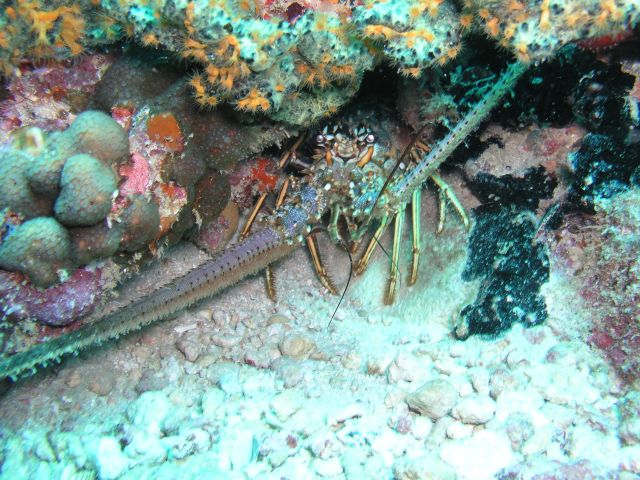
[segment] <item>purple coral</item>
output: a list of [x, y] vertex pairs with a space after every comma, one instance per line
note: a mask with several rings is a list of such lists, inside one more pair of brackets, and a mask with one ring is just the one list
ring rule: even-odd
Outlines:
[[34, 319], [46, 325], [59, 327], [69, 325], [78, 319], [92, 312], [103, 288], [100, 270], [79, 269], [64, 283], [45, 289], [38, 289], [25, 282], [22, 275], [15, 273], [11, 273], [0, 270], [0, 307], [4, 316], [13, 322], [28, 319]]

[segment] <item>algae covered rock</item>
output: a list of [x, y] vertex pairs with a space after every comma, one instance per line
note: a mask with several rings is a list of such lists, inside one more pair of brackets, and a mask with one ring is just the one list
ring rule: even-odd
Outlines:
[[69, 230], [72, 248], [73, 261], [78, 265], [84, 265], [88, 264], [94, 260], [109, 257], [118, 251], [124, 230], [122, 225], [115, 223], [109, 227], [107, 220], [97, 225], [71, 228]]
[[130, 198], [131, 202], [126, 208], [122, 217], [122, 226], [125, 230], [120, 248], [121, 251], [133, 252], [143, 247], [155, 238], [159, 234], [160, 216], [158, 206], [152, 202], [147, 201], [142, 195], [135, 195]]
[[67, 270], [71, 267], [69, 259], [71, 250], [69, 236], [65, 228], [53, 218], [47, 217], [37, 217], [23, 223], [4, 239], [0, 247], [0, 268], [12, 271], [19, 271], [29, 276], [34, 285], [45, 288], [58, 282], [60, 276], [64, 276]]
[[117, 187], [116, 178], [112, 171], [97, 159], [87, 154], [78, 154], [68, 159], [63, 167], [60, 183], [61, 189], [54, 208], [56, 218], [63, 224], [69, 226], [88, 226], [93, 225], [105, 219], [111, 208], [111, 201], [113, 193]]

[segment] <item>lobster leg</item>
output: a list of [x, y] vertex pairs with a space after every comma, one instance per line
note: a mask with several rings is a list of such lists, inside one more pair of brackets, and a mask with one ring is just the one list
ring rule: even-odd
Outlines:
[[356, 275], [362, 274], [366, 268], [369, 262], [371, 256], [376, 247], [381, 236], [383, 235], [387, 228], [389, 223], [389, 217], [388, 213], [385, 213], [381, 220], [381, 222], [367, 246], [367, 247], [363, 255], [358, 262], [355, 271]]
[[265, 282], [267, 294], [271, 301], [276, 302], [275, 276], [271, 264], [268, 264], [265, 269]]
[[329, 276], [321, 260], [317, 242], [314, 234], [310, 234], [305, 237], [306, 243], [308, 248], [317, 274], [319, 279], [325, 288], [335, 295], [337, 295], [338, 291]]
[[338, 229], [338, 221], [341, 213], [341, 209], [339, 205], [334, 205], [331, 209], [331, 214], [329, 223], [328, 227], [328, 231], [332, 241], [336, 244], [340, 244], [341, 240], [340, 235]]
[[240, 238], [241, 240], [245, 239], [248, 235], [254, 223], [256, 218], [264, 203], [267, 196], [267, 192], [262, 193], [255, 205], [249, 216], [247, 221], [242, 230], [240, 234]]
[[452, 204], [461, 218], [466, 229], [469, 229], [470, 223], [469, 219], [461, 203], [456, 196], [453, 190], [437, 173], [433, 173], [430, 177], [438, 187], [439, 193], [439, 208], [440, 212], [437, 233], [441, 233], [444, 227], [446, 206], [446, 200], [448, 199]]
[[[267, 192], [264, 192], [259, 198], [251, 212], [247, 221], [240, 234], [241, 241], [247, 237], [267, 197]], [[267, 293], [270, 299], [275, 302], [276, 301], [275, 276], [270, 264], [265, 269], [265, 281]], [[283, 183], [276, 201], [276, 208], [279, 208], [284, 202], [290, 183], [290, 179], [288, 176]], [[280, 161], [280, 166], [283, 167], [288, 159], [289, 155], [289, 151]]]
[[412, 266], [409, 281], [409, 285], [414, 285], [417, 279], [420, 250], [420, 228], [421, 194], [421, 189], [418, 189], [413, 192], [411, 206], [412, 204]]
[[405, 214], [405, 204], [401, 204], [397, 211], [395, 218], [392, 255], [392, 261], [388, 287], [384, 302], [387, 306], [394, 302], [397, 288], [397, 282], [399, 270], [398, 264], [399, 258], [401, 240]]

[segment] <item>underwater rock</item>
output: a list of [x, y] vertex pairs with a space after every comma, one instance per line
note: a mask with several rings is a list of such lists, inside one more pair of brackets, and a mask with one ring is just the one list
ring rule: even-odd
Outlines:
[[182, 72], [162, 58], [151, 51], [133, 48], [124, 55], [111, 64], [95, 87], [95, 90], [89, 102], [89, 107], [111, 112], [114, 107], [130, 107], [135, 111], [159, 96], [183, 76]]
[[39, 289], [24, 283], [18, 274], [0, 271], [0, 303], [2, 314], [10, 320], [16, 322], [21, 320], [34, 319], [46, 325], [59, 327], [69, 325], [84, 316], [92, 312], [104, 288], [101, 281], [101, 273], [99, 269], [94, 270], [78, 269], [69, 279], [62, 284], [44, 289]]
[[627, 144], [622, 140], [609, 136], [595, 133], [585, 136], [580, 149], [570, 155], [570, 160], [574, 170], [574, 179], [568, 197], [577, 204], [592, 209], [595, 199], [602, 198], [609, 198], [624, 191], [633, 180], [638, 181], [640, 170], [640, 151], [635, 144]]
[[459, 396], [457, 391], [451, 383], [443, 378], [429, 381], [407, 396], [406, 401], [410, 409], [436, 420], [448, 414], [454, 406], [457, 401]]
[[192, 239], [198, 247], [202, 248], [211, 253], [219, 250], [225, 246], [231, 239], [236, 232], [239, 224], [239, 210], [237, 206], [234, 202], [229, 202], [225, 208], [216, 219], [198, 228]]
[[503, 204], [514, 204], [533, 209], [537, 207], [541, 199], [551, 198], [557, 183], [549, 174], [543, 166], [535, 168], [528, 168], [520, 178], [510, 174], [499, 177], [483, 172], [478, 172], [470, 181], [470, 186], [474, 194], [484, 203], [499, 202]]
[[482, 279], [481, 287], [475, 302], [465, 307], [462, 311], [454, 332], [458, 338], [465, 338], [474, 334], [495, 334], [507, 329], [515, 322], [520, 322], [527, 326], [537, 325], [547, 319], [547, 312], [544, 300], [539, 292], [540, 286], [549, 279], [549, 261], [542, 244], [535, 242], [533, 238], [536, 232], [536, 222], [530, 211], [514, 206], [485, 205], [474, 210], [475, 224], [471, 233], [468, 258], [462, 278], [468, 280]]
[[97, 259], [107, 258], [116, 253], [119, 247], [124, 233], [124, 226], [116, 222], [110, 225], [106, 220], [94, 226], [70, 228], [69, 230], [72, 254], [72, 259], [76, 265], [86, 265]]
[[106, 168], [112, 169], [115, 174], [117, 170], [117, 165], [126, 160], [129, 152], [129, 143], [126, 131], [112, 118], [101, 111], [83, 111], [66, 130], [51, 134], [47, 139], [42, 151], [30, 164], [27, 175], [30, 184], [34, 191], [47, 196], [56, 196], [59, 191], [61, 174], [64, 166], [68, 159], [77, 154], [87, 154], [100, 160]]
[[72, 64], [51, 62], [35, 65], [21, 64], [20, 75], [11, 76], [5, 87], [6, 98], [3, 96], [0, 111], [0, 140], [4, 143], [13, 129], [21, 127], [37, 127], [45, 131], [58, 131], [67, 128], [77, 113], [87, 109], [88, 100], [96, 83], [116, 57], [101, 52], [77, 58]]
[[156, 204], [147, 200], [141, 195], [134, 195], [128, 198], [128, 205], [123, 209], [121, 226], [124, 232], [119, 249], [122, 251], [133, 252], [143, 247], [157, 237], [159, 233], [160, 221], [160, 216], [158, 208]]
[[473, 193], [484, 203], [514, 204], [534, 210], [538, 207], [564, 199], [568, 185], [571, 166], [566, 156], [579, 148], [580, 141], [584, 135], [584, 130], [575, 125], [559, 128], [541, 128], [532, 126], [517, 132], [511, 132], [494, 125], [488, 127], [479, 140], [484, 144], [483, 151], [475, 158], [470, 158], [464, 165], [465, 177]]

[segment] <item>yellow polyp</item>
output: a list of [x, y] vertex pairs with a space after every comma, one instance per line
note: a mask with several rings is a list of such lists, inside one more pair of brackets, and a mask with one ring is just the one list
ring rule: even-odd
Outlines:
[[219, 102], [218, 98], [214, 96], [205, 94], [205, 95], [198, 97], [196, 97], [196, 102], [203, 107], [209, 108], [213, 108], [217, 106]]
[[363, 33], [365, 36], [376, 37], [383, 37], [387, 40], [391, 39], [400, 34], [394, 30], [389, 27], [382, 25], [369, 25], [363, 29]]
[[522, 23], [526, 21], [529, 17], [529, 14], [525, 11], [521, 13], [514, 18], [514, 21], [518, 23]]
[[277, 84], [274, 88], [275, 91], [280, 92], [280, 93], [285, 91], [285, 86], [282, 84]]
[[516, 51], [516, 55], [519, 60], [523, 62], [528, 62], [530, 61], [530, 57], [528, 52], [528, 48], [527, 44], [523, 42], [519, 42], [519, 43], [515, 45]]
[[487, 20], [491, 15], [488, 9], [486, 8], [481, 8], [478, 12], [478, 16], [483, 19]]
[[63, 11], [62, 20], [62, 27], [60, 37], [65, 45], [68, 47], [72, 55], [78, 55], [84, 51], [84, 47], [79, 42], [84, 33], [84, 29], [85, 25], [83, 17], [80, 14], [79, 10], [73, 7], [68, 7]]
[[473, 16], [470, 14], [465, 14], [460, 17], [460, 24], [462, 28], [467, 29], [471, 27], [473, 22]]
[[196, 96], [204, 96], [206, 93], [206, 89], [202, 79], [201, 75], [197, 74], [192, 77], [189, 81], [189, 85], [193, 88]]
[[14, 8], [10, 7], [8, 7], [5, 9], [5, 13], [10, 20], [14, 20], [14, 22], [17, 18], [17, 14]]
[[270, 102], [255, 88], [250, 90], [249, 94], [245, 97], [237, 101], [236, 106], [239, 109], [254, 112], [261, 110], [266, 111], [270, 109]]
[[157, 47], [160, 43], [156, 35], [152, 33], [147, 33], [149, 34], [145, 34], [142, 38], [142, 44], [146, 46]]
[[430, 30], [426, 29], [421, 29], [419, 30], [415, 30], [407, 32], [402, 36], [406, 37], [408, 39], [412, 38], [413, 39], [417, 38], [421, 38], [430, 43], [434, 41], [435, 36]]
[[409, 68], [404, 68], [400, 69], [400, 73], [405, 76], [416, 78], [418, 78], [421, 74], [421, 69], [417, 67], [413, 67]]
[[355, 75], [355, 68], [351, 65], [335, 65], [330, 68], [331, 73], [336, 76], [345, 77], [343, 76], [348, 76], [350, 77]]
[[40, 45], [48, 45], [49, 41], [46, 34], [53, 28], [55, 22], [60, 16], [58, 9], [52, 11], [33, 11], [29, 14], [31, 22], [31, 31], [35, 33], [37, 38], [36, 43]]
[[234, 78], [232, 74], [230, 72], [226, 72], [226, 74], [221, 78], [219, 83], [221, 87], [227, 90], [231, 90], [233, 87], [234, 82]]
[[541, 7], [541, 14], [539, 24], [539, 28], [543, 31], [547, 31], [551, 28], [550, 15], [549, 4], [549, 0], [543, 0]]
[[8, 37], [7, 32], [1, 31], [0, 32], [0, 48], [7, 49], [9, 48], [9, 43], [10, 45], [9, 39], [9, 35]]
[[541, 14], [539, 25], [540, 30], [544, 31], [548, 31], [550, 29], [551, 25], [550, 19], [550, 15], [548, 10], [544, 10]]
[[416, 6], [412, 6], [409, 12], [409, 14], [412, 18], [416, 18], [420, 16], [425, 9], [425, 6], [421, 5], [414, 5]]
[[453, 59], [454, 58], [459, 54], [461, 47], [460, 45], [455, 45], [457, 46], [452, 47], [447, 50], [446, 55], [449, 59]]
[[487, 34], [493, 37], [497, 37], [500, 33], [500, 25], [499, 20], [497, 17], [493, 17], [486, 23], [485, 27]]
[[508, 10], [511, 12], [520, 11], [525, 9], [525, 8], [524, 4], [517, 0], [510, 0], [508, 7]]
[[237, 61], [239, 53], [239, 43], [237, 39], [234, 35], [227, 35], [220, 40], [217, 48], [215, 52], [218, 57], [224, 57], [231, 61]]

